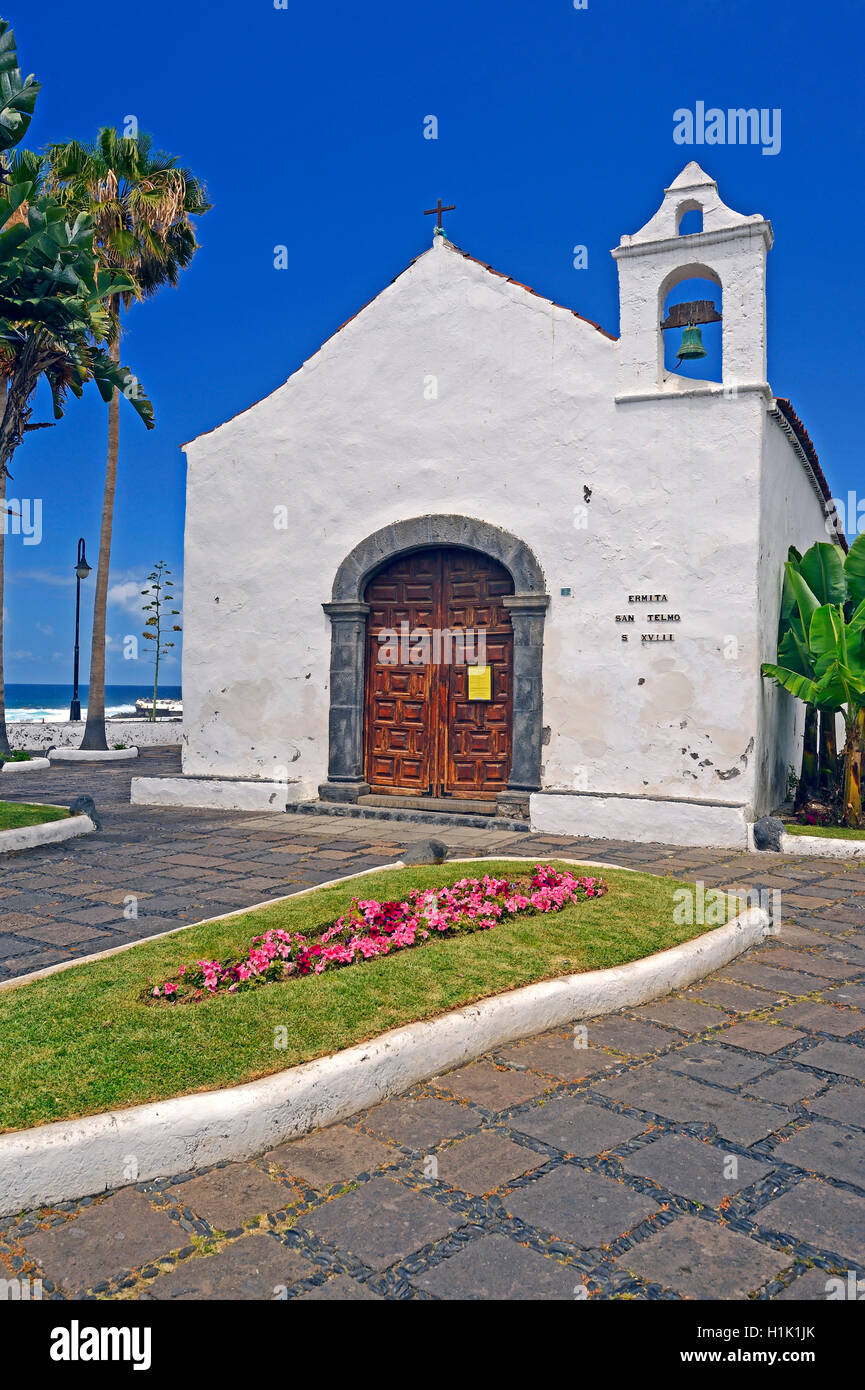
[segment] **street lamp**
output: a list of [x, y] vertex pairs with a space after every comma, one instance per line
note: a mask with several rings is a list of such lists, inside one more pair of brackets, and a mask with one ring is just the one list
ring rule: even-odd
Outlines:
[[81, 708], [79, 696], [79, 630], [80, 608], [80, 591], [81, 581], [87, 578], [92, 570], [86, 559], [84, 538], [79, 538], [77, 561], [75, 569], [76, 577], [75, 643], [74, 656], [73, 694], [70, 706], [70, 721], [81, 722]]

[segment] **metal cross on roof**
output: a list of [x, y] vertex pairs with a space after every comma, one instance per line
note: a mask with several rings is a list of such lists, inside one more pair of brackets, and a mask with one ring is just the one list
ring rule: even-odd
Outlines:
[[455, 205], [443, 206], [441, 198], [438, 198], [436, 207], [424, 211], [424, 215], [437, 215], [437, 224], [438, 228], [442, 228], [442, 213], [455, 210]]

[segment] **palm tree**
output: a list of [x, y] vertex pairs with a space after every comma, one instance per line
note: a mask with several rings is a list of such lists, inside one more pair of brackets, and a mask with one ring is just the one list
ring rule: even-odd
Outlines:
[[[119, 136], [115, 129], [106, 126], [89, 146], [74, 141], [49, 147], [47, 186], [64, 200], [70, 211], [87, 212], [94, 224], [94, 249], [107, 269], [124, 271], [133, 281], [132, 288], [111, 296], [106, 307], [116, 327], [110, 338], [113, 361], [118, 362], [121, 314], [134, 300], [152, 296], [166, 284], [176, 287], [180, 270], [189, 265], [198, 246], [191, 218], [209, 210], [204, 185], [187, 170], [177, 166], [176, 158], [154, 151], [148, 135]], [[119, 447], [119, 399], [113, 398], [109, 406], [107, 461], [95, 593], [87, 718], [81, 748], [106, 750], [105, 709], [105, 674], [107, 597]]]
[[[31, 76], [22, 81], [12, 32], [0, 18], [0, 506], [3, 523], [0, 527], [0, 753], [8, 753], [2, 656], [2, 624], [6, 505], [5, 493], [10, 461], [27, 430], [43, 427], [30, 421], [37, 384], [46, 380], [52, 393], [54, 419], [62, 418], [67, 391], [80, 396], [86, 381], [95, 380], [105, 401], [127, 387], [130, 376], [102, 347], [113, 327], [104, 307], [106, 299], [135, 286], [123, 271], [99, 271], [93, 250], [93, 225], [83, 215], [70, 224], [64, 207], [42, 189], [43, 159], [17, 147], [27, 131], [40, 87]], [[153, 425], [149, 402], [139, 393], [133, 404], [149, 428]]]
[[[22, 140], [29, 126], [41, 86], [32, 75], [23, 80], [19, 69], [14, 34], [5, 20], [0, 19], [0, 178], [5, 186], [8, 182], [9, 154]], [[5, 464], [0, 466], [0, 752], [7, 752], [9, 747], [5, 721], [5, 692], [3, 666], [2, 625], [4, 606], [4, 574], [6, 519], [7, 508], [5, 503], [7, 470]], [[0, 426], [5, 418], [8, 382], [5, 375], [0, 380]]]
[[[104, 400], [118, 402], [120, 393], [129, 394], [130, 372], [119, 365], [115, 353], [102, 346], [117, 328], [105, 309], [106, 301], [135, 286], [125, 271], [100, 269], [93, 253], [93, 223], [82, 213], [70, 224], [66, 209], [55, 199], [42, 194], [32, 174], [39, 171], [31, 155], [8, 162], [0, 198], [0, 375], [3, 408], [0, 423], [0, 504], [5, 509], [5, 483], [10, 461], [28, 430], [43, 427], [30, 421], [38, 383], [45, 381], [51, 390], [54, 419], [62, 418], [67, 392], [81, 396], [85, 382], [95, 381]], [[0, 752], [8, 752], [2, 665], [2, 632], [0, 628]], [[137, 387], [130, 401], [149, 429], [153, 425], [150, 403]], [[0, 526], [0, 615], [2, 611], [2, 591], [4, 526]]]

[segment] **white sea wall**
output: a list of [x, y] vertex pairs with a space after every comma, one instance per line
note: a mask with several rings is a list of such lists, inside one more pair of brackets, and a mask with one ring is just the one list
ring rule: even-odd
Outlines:
[[[20, 721], [7, 724], [11, 748], [43, 753], [52, 747], [79, 748], [85, 727], [84, 723], [55, 722], [49, 723]], [[142, 721], [138, 720], [109, 720], [106, 725], [107, 739], [110, 748], [117, 743], [140, 747], [163, 746], [179, 747], [182, 741], [183, 725], [181, 720]]]

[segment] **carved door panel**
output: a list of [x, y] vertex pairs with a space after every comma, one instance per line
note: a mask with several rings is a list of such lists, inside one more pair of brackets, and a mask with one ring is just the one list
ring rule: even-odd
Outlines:
[[[506, 787], [510, 764], [513, 691], [513, 635], [510, 618], [500, 599], [513, 592], [513, 581], [503, 566], [476, 552], [451, 547], [418, 551], [395, 560], [372, 578], [364, 595], [371, 608], [367, 621], [366, 779], [375, 791], [432, 796], [490, 797]], [[468, 668], [484, 655], [491, 673], [489, 699], [469, 698]]]

